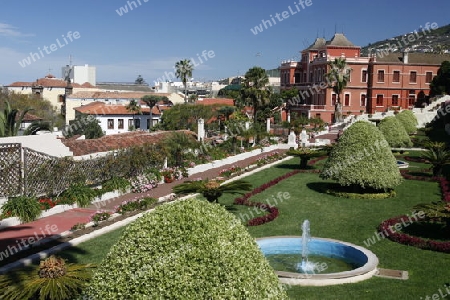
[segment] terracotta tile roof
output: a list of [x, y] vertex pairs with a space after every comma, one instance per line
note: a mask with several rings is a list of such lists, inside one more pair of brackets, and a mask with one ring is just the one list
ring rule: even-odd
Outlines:
[[223, 105], [234, 106], [234, 99], [228, 98], [205, 98], [202, 100], [198, 100], [197, 99], [196, 104], [211, 105]]
[[[150, 95], [155, 93], [143, 92], [121, 92], [101, 91], [79, 91], [68, 96], [69, 99], [82, 99], [86, 98], [93, 99], [139, 99], [146, 95]], [[163, 93], [158, 93], [157, 96], [169, 96], [172, 94]]]
[[[26, 122], [39, 121], [44, 119], [42, 118], [37, 116], [29, 113], [26, 113], [24, 116], [23, 121]], [[20, 113], [19, 112], [16, 116], [16, 122], [19, 119], [20, 115]]]
[[[66, 146], [73, 152], [74, 156], [79, 156], [91, 154], [99, 152], [103, 152], [127, 148], [146, 144], [157, 143], [163, 140], [167, 135], [173, 133], [168, 131], [149, 132], [145, 131], [134, 131], [125, 133], [104, 136], [98, 139], [81, 140], [71, 139], [61, 139], [62, 143]], [[193, 136], [197, 135], [193, 132], [185, 130], [181, 130], [178, 132], [184, 132]]]
[[350, 42], [344, 34], [340, 33], [335, 33], [331, 40], [327, 41], [326, 44], [328, 46], [348, 47], [351, 47], [360, 48], [359, 46], [355, 46], [352, 42]]
[[[62, 88], [66, 87], [67, 83], [67, 82], [62, 79], [58, 79], [51, 77], [47, 77], [45, 78], [40, 78], [33, 82], [14, 82], [7, 86], [10, 87], [27, 87], [36, 86], [49, 87], [53, 87], [57, 88], [58, 87]], [[77, 88], [82, 88], [80, 87], [89, 88], [95, 87], [90, 84], [91, 83], [86, 82], [81, 85], [76, 83], [71, 83], [72, 87]]]
[[[126, 105], [114, 104], [107, 104], [103, 102], [93, 102], [73, 109], [77, 111], [84, 114], [97, 115], [133, 115], [134, 113], [126, 109]], [[144, 114], [150, 114], [150, 107], [141, 107], [141, 112]], [[152, 110], [152, 115], [159, 115], [161, 112], [156, 105]]]
[[[444, 61], [450, 61], [450, 54], [444, 54], [422, 53], [416, 53], [412, 52], [408, 54], [408, 64], [429, 65], [440, 65]], [[376, 58], [376, 63], [403, 63], [403, 53], [390, 53], [382, 57], [378, 56]]]

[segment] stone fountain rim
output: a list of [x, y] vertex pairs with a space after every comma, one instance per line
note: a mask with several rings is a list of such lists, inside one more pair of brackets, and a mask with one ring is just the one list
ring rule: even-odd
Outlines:
[[[363, 247], [351, 243], [329, 238], [311, 237], [311, 240], [318, 240], [328, 242], [336, 243], [351, 247], [360, 251], [367, 256], [367, 262], [362, 266], [353, 270], [335, 273], [317, 274], [305, 274], [290, 272], [275, 271], [279, 278], [280, 282], [292, 285], [317, 286], [321, 286], [338, 284], [359, 282], [370, 278], [378, 273], [378, 269], [377, 268], [379, 261], [376, 255], [371, 251]], [[302, 236], [272, 236], [268, 237], [256, 238], [256, 241], [284, 238], [302, 238]]]

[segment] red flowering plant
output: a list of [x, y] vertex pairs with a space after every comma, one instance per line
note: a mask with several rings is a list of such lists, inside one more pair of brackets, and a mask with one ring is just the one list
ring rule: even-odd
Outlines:
[[42, 198], [37, 201], [41, 204], [40, 205], [41, 210], [47, 210], [53, 208], [57, 203], [58, 202], [54, 201], [50, 198]]
[[264, 203], [258, 202], [250, 202], [249, 198], [257, 194], [262, 192], [271, 187], [275, 185], [281, 181], [290, 177], [296, 174], [300, 173], [300, 170], [294, 170], [276, 178], [254, 189], [250, 192], [241, 197], [239, 197], [234, 200], [234, 204], [239, 205], [251, 206], [255, 206], [262, 210], [268, 211], [267, 215], [257, 217], [252, 219], [248, 221], [247, 226], [254, 226], [261, 225], [268, 222], [272, 221], [278, 217], [279, 211], [277, 207], [269, 205]]

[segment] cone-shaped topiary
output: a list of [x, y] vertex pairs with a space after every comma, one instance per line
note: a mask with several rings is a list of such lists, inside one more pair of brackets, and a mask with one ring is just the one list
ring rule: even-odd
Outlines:
[[132, 223], [101, 264], [86, 292], [86, 296], [95, 299], [267, 299], [288, 299], [280, 284], [277, 277], [253, 239], [242, 224], [222, 206], [195, 199], [190, 199], [160, 206]]
[[358, 121], [345, 130], [338, 143], [334, 146], [326, 163], [320, 175], [324, 179], [332, 179], [338, 182], [342, 186], [352, 186], [359, 189], [387, 190], [392, 189], [401, 183], [402, 179], [394, 157], [388, 144], [381, 131], [376, 128], [376, 126], [364, 121]]
[[414, 133], [417, 131], [417, 127], [418, 123], [417, 119], [413, 112], [409, 110], [404, 110], [402, 111], [396, 115], [396, 117], [404, 127], [407, 133], [410, 134]]
[[390, 116], [381, 120], [380, 124], [378, 126], [379, 129], [383, 134], [390, 147], [412, 147], [412, 143], [410, 138], [404, 127], [401, 122], [399, 122], [397, 118], [392, 116]]

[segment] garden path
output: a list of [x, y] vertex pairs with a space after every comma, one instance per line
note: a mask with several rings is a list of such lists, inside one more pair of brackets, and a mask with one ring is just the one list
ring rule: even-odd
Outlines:
[[186, 180], [213, 178], [218, 177], [221, 170], [234, 166], [245, 167], [253, 163], [258, 159], [264, 156], [277, 152], [285, 152], [281, 149], [262, 153], [246, 159], [240, 160], [230, 164], [215, 168], [212, 168], [204, 172], [193, 174], [186, 179], [170, 183], [162, 184], [155, 188], [145, 193], [139, 194], [133, 193], [127, 194], [108, 200], [96, 203], [84, 208], [71, 209], [61, 213], [42, 218], [32, 222], [6, 228], [0, 231], [0, 261], [5, 258], [15, 254], [21, 248], [35, 244], [38, 240], [42, 242], [43, 238], [56, 237], [69, 230], [77, 223], [86, 223], [90, 221], [90, 216], [98, 210], [114, 211], [114, 207], [125, 201], [137, 197], [141, 197], [147, 196], [157, 198], [169, 195], [172, 191], [172, 187]]

